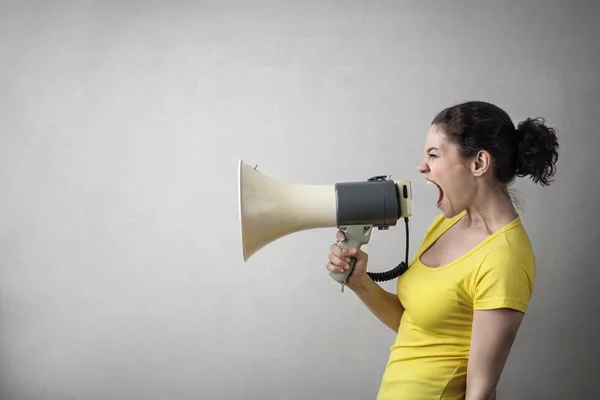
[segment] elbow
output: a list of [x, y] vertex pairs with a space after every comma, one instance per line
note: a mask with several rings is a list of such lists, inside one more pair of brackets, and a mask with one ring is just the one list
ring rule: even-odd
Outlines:
[[468, 386], [467, 388], [465, 400], [489, 400], [493, 398], [493, 394], [496, 392], [497, 382], [477, 382]]
[[400, 326], [402, 319], [402, 317], [404, 312], [404, 308], [400, 305], [397, 313], [395, 313], [395, 317], [391, 319], [391, 323], [387, 324], [388, 328], [390, 328], [396, 335], [399, 331]]

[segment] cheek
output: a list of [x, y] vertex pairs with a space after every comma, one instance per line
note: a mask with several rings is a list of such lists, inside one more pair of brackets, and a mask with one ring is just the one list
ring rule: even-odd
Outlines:
[[466, 171], [461, 167], [455, 167], [451, 168], [448, 168], [440, 174], [443, 175], [444, 189], [449, 198], [460, 202], [471, 197], [473, 189], [471, 182], [469, 178], [468, 171]]
[[454, 164], [446, 162], [439, 162], [431, 168], [433, 176], [441, 182], [443, 182], [447, 185], [450, 185], [458, 180], [463, 181], [464, 172], [462, 168], [458, 167]]

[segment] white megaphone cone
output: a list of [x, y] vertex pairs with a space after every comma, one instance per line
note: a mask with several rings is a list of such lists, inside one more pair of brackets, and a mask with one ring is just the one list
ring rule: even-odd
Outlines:
[[303, 185], [279, 181], [269, 177], [240, 160], [238, 184], [239, 194], [239, 214], [244, 262], [256, 252], [268, 244], [286, 235], [303, 230], [336, 226], [336, 201], [334, 188], [330, 185]]

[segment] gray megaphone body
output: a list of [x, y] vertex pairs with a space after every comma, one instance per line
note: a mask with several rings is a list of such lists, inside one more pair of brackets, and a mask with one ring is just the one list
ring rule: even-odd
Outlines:
[[[335, 227], [344, 232], [346, 239], [338, 244], [344, 248], [359, 248], [369, 242], [373, 228], [384, 230], [396, 225], [399, 219], [404, 218], [406, 223], [412, 212], [412, 191], [411, 182], [407, 180], [390, 180], [383, 176], [374, 177], [365, 181], [339, 182], [327, 185], [315, 185], [286, 182], [269, 177], [240, 159], [238, 169], [238, 202], [243, 258], [246, 262], [252, 255], [270, 243], [284, 236], [304, 230], [322, 228]], [[342, 273], [329, 272], [332, 278], [343, 286], [354, 265], [353, 259], [349, 269]], [[408, 224], [407, 226], [407, 253], [408, 251]]]

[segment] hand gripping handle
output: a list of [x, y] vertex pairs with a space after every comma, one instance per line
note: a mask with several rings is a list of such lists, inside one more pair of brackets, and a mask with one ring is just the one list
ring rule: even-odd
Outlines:
[[[343, 232], [345, 236], [345, 240], [337, 243], [341, 248], [356, 248], [360, 249], [361, 247], [369, 242], [372, 230], [372, 226], [368, 225], [353, 225], [349, 226], [343, 226], [338, 229]], [[342, 285], [342, 290], [348, 276], [353, 270], [356, 259], [352, 256], [350, 263], [350, 267], [342, 273], [330, 272], [329, 275], [336, 281]]]

